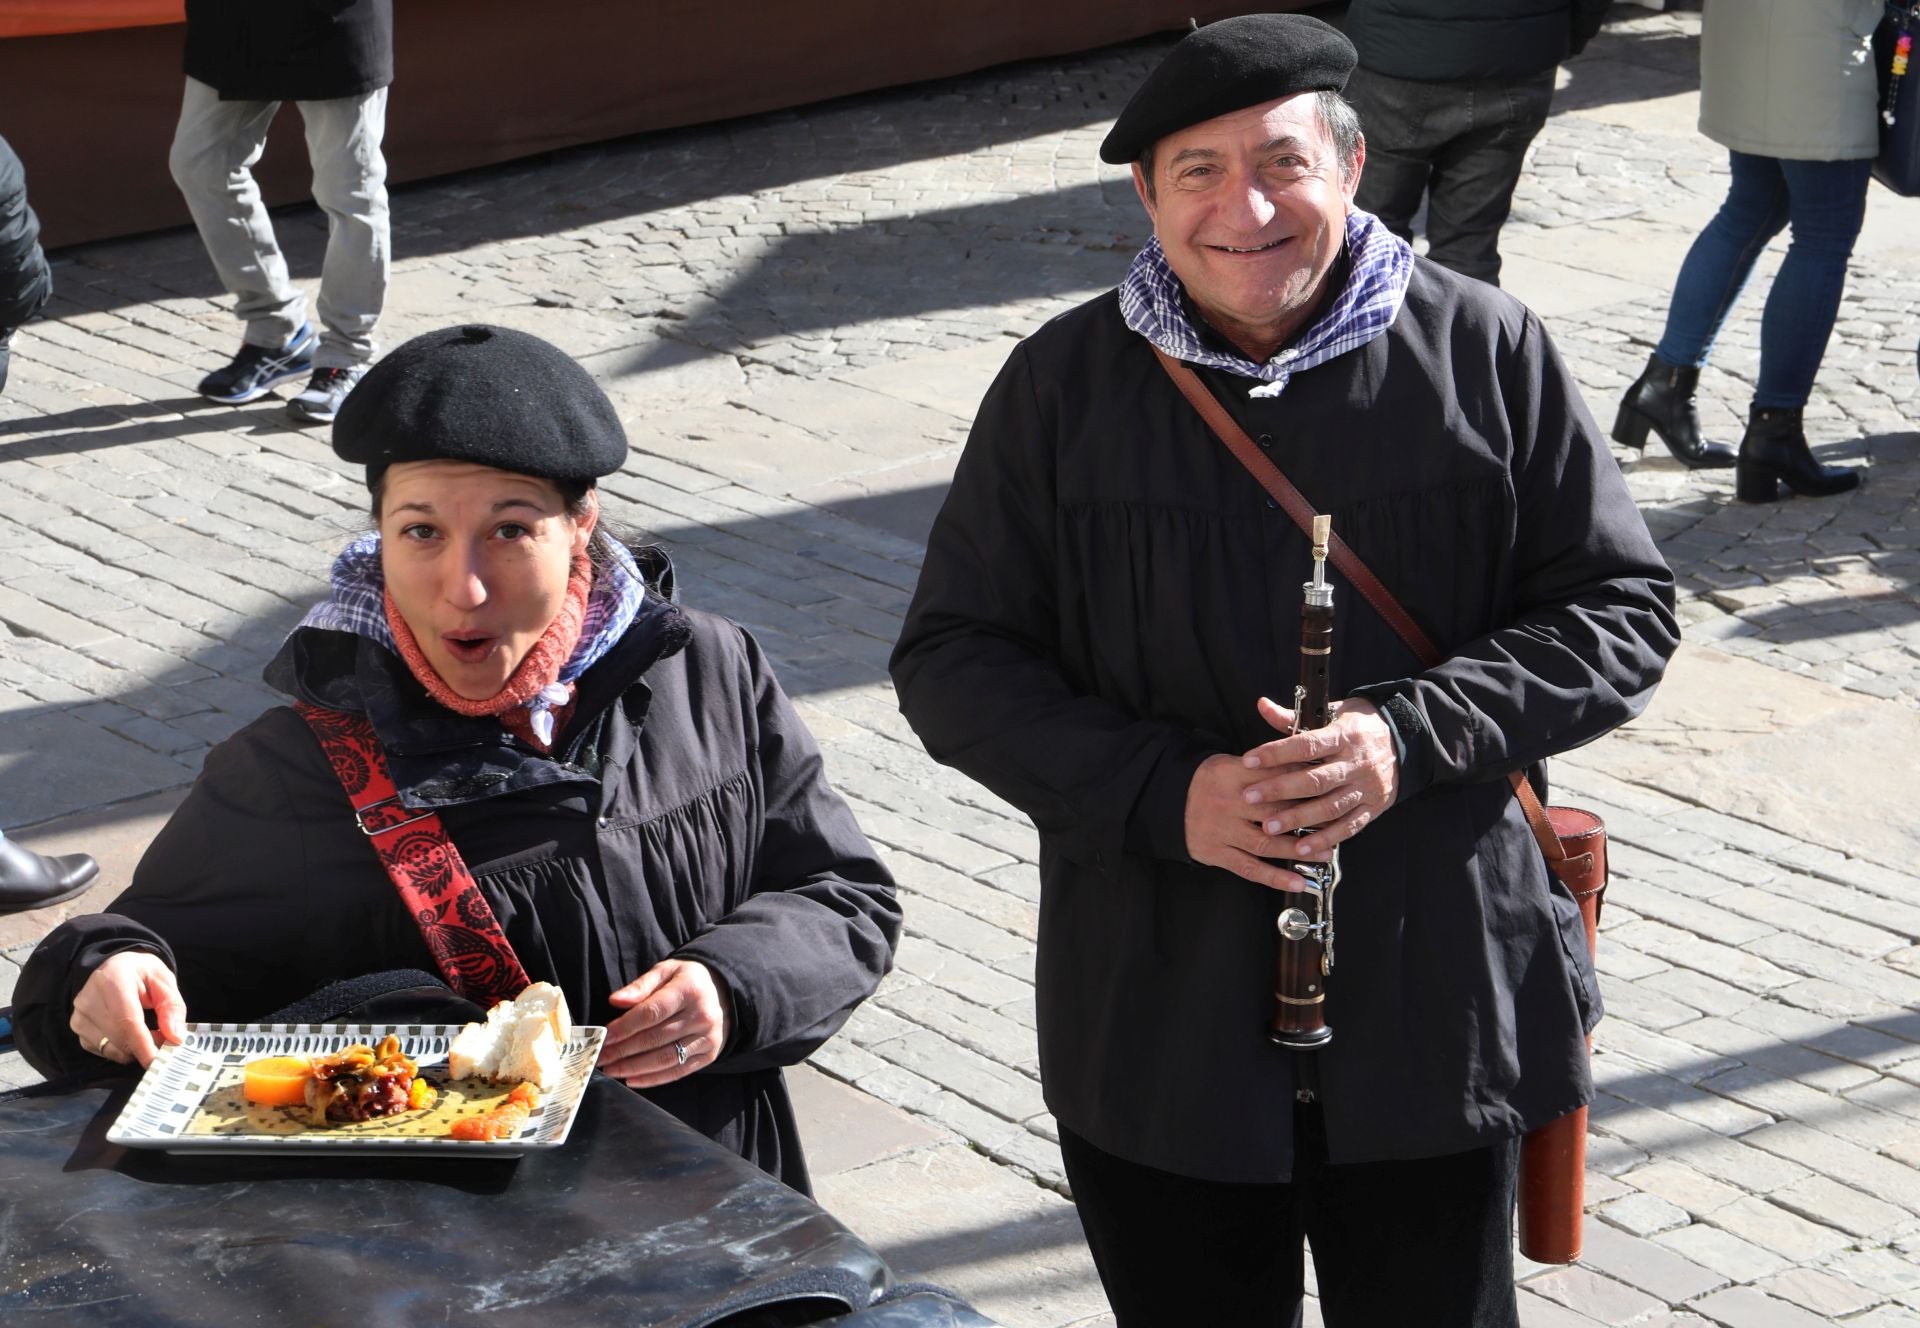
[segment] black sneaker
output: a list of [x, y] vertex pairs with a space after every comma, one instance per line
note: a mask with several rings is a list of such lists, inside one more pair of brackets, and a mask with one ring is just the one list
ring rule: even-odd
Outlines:
[[360, 364], [349, 367], [324, 367], [315, 370], [306, 388], [288, 402], [289, 413], [303, 420], [320, 423], [331, 422], [350, 391], [365, 374], [369, 365]]
[[309, 324], [303, 324], [285, 348], [278, 350], [246, 343], [228, 365], [207, 375], [198, 386], [200, 394], [212, 400], [226, 404], [239, 404], [252, 401], [266, 394], [278, 385], [307, 376], [312, 370], [312, 354], [318, 338]]

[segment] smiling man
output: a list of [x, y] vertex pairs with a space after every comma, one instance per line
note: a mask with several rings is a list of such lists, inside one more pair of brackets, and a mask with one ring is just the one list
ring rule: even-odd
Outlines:
[[[1366, 158], [1360, 125], [1340, 94], [1355, 54], [1338, 31], [1303, 15], [1256, 15], [1203, 27], [1176, 44], [1117, 118], [1101, 156], [1130, 168], [1155, 232], [1119, 288], [1055, 319], [1018, 346], [982, 404], [929, 547], [892, 670], [904, 713], [932, 752], [1029, 814], [1041, 834], [1037, 1020], [1043, 1084], [1088, 1239], [1120, 1326], [1298, 1324], [1309, 1242], [1326, 1324], [1496, 1328], [1517, 1323], [1510, 1240], [1518, 1138], [1589, 1098], [1584, 1039], [1601, 1007], [1577, 906], [1550, 876], [1505, 776], [1600, 735], [1642, 709], [1677, 642], [1670, 575], [1540, 322], [1509, 296], [1425, 262], [1352, 201]], [[1309, 541], [1204, 422], [1155, 353], [1184, 365], [1379, 577], [1445, 657], [1426, 667], [1355, 590], [1336, 588], [1330, 724], [1298, 736], [1281, 705], [1299, 676], [1301, 584], [1309, 578]], [[1331, 1042], [1294, 1051], [1271, 1042], [1278, 916], [1302, 895], [1298, 863], [1325, 864], [1340, 849], [1338, 960], [1323, 991]]]

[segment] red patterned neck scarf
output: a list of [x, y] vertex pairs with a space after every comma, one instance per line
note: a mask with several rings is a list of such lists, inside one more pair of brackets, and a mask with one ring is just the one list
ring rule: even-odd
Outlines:
[[449, 687], [432, 666], [394, 603], [390, 590], [383, 593], [387, 621], [400, 654], [417, 680], [437, 703], [457, 713], [471, 717], [497, 715], [508, 730], [543, 752], [551, 750], [553, 739], [571, 714], [574, 684], [558, 682], [559, 673], [576, 648], [581, 635], [593, 576], [591, 560], [583, 551], [572, 560], [563, 604], [558, 614], [515, 669], [505, 686], [492, 697], [477, 699], [463, 697]]

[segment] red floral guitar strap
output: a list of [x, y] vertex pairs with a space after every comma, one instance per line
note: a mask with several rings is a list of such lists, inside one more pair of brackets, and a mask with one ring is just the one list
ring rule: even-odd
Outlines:
[[439, 970], [456, 993], [484, 1006], [516, 997], [530, 981], [475, 880], [434, 812], [417, 812], [401, 805], [372, 726], [360, 715], [298, 703], [293, 707], [309, 725], [350, 800], [357, 825], [366, 836], [420, 930]]

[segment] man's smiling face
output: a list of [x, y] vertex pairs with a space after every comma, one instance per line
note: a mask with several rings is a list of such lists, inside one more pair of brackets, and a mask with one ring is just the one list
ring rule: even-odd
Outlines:
[[1151, 183], [1136, 164], [1134, 180], [1170, 266], [1209, 323], [1257, 360], [1269, 359], [1318, 309], [1329, 273], [1344, 243], [1344, 226], [1365, 155], [1361, 144], [1350, 171], [1343, 173], [1334, 141], [1311, 92], [1225, 114], [1166, 136], [1154, 144]]

